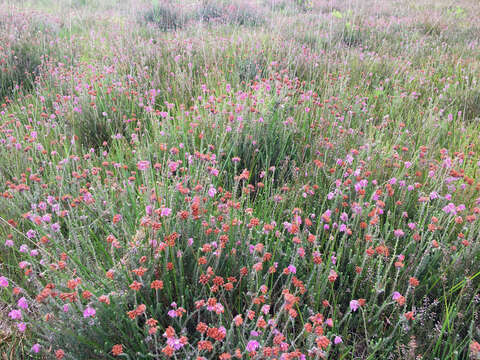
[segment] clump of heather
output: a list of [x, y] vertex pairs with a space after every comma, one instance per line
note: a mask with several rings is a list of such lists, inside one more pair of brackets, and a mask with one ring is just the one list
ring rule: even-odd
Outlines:
[[236, 1], [225, 3], [227, 2], [212, 0], [206, 0], [208, 1], [203, 1], [196, 11], [199, 19], [205, 22], [224, 23], [243, 26], [254, 26], [263, 24], [265, 22], [265, 18], [260, 5], [260, 6], [254, 2], [248, 1]]
[[462, 0], [456, 7], [440, 4], [425, 0], [423, 6], [405, 7], [392, 2], [300, 1], [235, 2], [209, 1], [84, 4], [50, 3], [11, 6], [0, 14], [1, 40], [0, 185], [0, 352], [9, 358], [68, 359], [347, 359], [454, 359], [480, 358], [480, 324], [478, 317], [480, 298], [480, 196], [477, 113], [479, 41], [469, 33], [477, 33], [479, 6]]
[[174, 30], [181, 27], [185, 24], [186, 20], [186, 15], [182, 12], [180, 8], [175, 7], [170, 4], [166, 3], [161, 3], [157, 2], [149, 9], [142, 13], [142, 17], [145, 22], [151, 23], [163, 31]]
[[12, 99], [33, 88], [36, 75], [40, 73], [40, 67], [49, 57], [57, 61], [63, 61], [63, 55], [68, 52], [69, 44], [60, 44], [61, 40], [57, 36], [64, 24], [58, 17], [35, 12], [20, 11], [4, 6], [1, 11], [0, 34], [0, 99]]

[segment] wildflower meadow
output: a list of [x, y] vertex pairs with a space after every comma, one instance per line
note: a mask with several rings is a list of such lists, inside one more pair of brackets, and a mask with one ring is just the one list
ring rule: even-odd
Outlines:
[[150, 0], [0, 0], [0, 359], [172, 359], [217, 360], [396, 359], [411, 360], [480, 359], [480, 2], [476, 0]]

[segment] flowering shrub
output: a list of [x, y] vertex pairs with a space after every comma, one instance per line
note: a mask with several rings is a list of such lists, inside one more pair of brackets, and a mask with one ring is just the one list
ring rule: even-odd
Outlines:
[[[91, 27], [67, 30], [57, 18], [11, 6], [0, 21], [9, 30], [7, 50], [24, 43], [39, 53], [70, 54], [65, 58], [42, 57], [38, 67], [25, 67], [23, 77], [36, 80], [29, 85], [14, 76], [3, 94], [0, 117], [0, 354], [14, 358], [90, 359], [283, 359], [360, 358], [443, 359], [480, 357], [478, 307], [480, 300], [479, 241], [480, 196], [478, 138], [473, 99], [477, 90], [479, 43], [445, 45], [444, 31], [456, 31], [451, 11], [440, 14], [452, 26], [438, 31], [419, 31], [417, 22], [424, 18], [408, 8], [399, 12], [395, 4], [382, 3], [374, 16], [358, 2], [357, 14], [340, 3], [294, 2], [281, 7], [262, 3], [192, 4], [205, 10], [201, 18], [192, 17], [189, 27], [164, 12], [157, 28], [138, 26], [131, 3], [93, 6], [80, 13], [81, 3], [68, 16]], [[33, 39], [35, 19], [42, 19], [48, 45]], [[337, 28], [351, 31], [346, 38], [338, 35]], [[322, 36], [321, 46], [311, 39], [312, 34]], [[10, 63], [1, 62], [3, 73], [8, 73]], [[360, 25], [347, 25], [349, 19], [360, 19]], [[291, 28], [304, 33], [292, 37]], [[182, 3], [167, 5], [180, 10]], [[301, 15], [291, 9], [301, 6]]]

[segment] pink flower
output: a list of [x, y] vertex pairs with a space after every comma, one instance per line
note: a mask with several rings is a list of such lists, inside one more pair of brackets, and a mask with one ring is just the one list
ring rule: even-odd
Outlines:
[[296, 267], [293, 265], [289, 265], [288, 268], [289, 272], [295, 274], [296, 272]]
[[26, 324], [22, 322], [21, 322], [17, 324], [17, 327], [20, 332], [24, 332], [26, 329]]
[[179, 165], [177, 162], [170, 162], [168, 165], [171, 172], [175, 172], [177, 169]]
[[208, 195], [213, 198], [216, 195], [217, 191], [214, 187], [210, 187], [208, 191]]
[[246, 348], [247, 351], [250, 352], [256, 351], [256, 350], [259, 346], [259, 345], [258, 341], [254, 340], [252, 340], [248, 342]]
[[9, 285], [8, 279], [6, 277], [2, 276], [0, 276], [0, 287], [8, 287]]
[[396, 230], [394, 230], [394, 235], [397, 237], [401, 237], [405, 235], [406, 234], [402, 231], [404, 230], [398, 229]]
[[93, 317], [95, 316], [96, 312], [96, 310], [90, 307], [88, 307], [84, 310], [83, 314], [84, 318]]
[[393, 294], [392, 299], [396, 301], [397, 300], [403, 296], [398, 292], [395, 291]]
[[360, 305], [358, 301], [356, 300], [351, 300], [350, 303], [350, 307], [353, 312], [356, 312]]
[[31, 349], [32, 352], [37, 353], [40, 351], [40, 344], [37, 343], [33, 345]]
[[148, 168], [150, 164], [150, 162], [145, 160], [144, 160], [137, 162], [137, 166], [138, 170], [143, 171], [147, 169], [148, 169]]
[[153, 213], [153, 207], [152, 205], [148, 205], [145, 207], [146, 213], [147, 215], [151, 216]]
[[83, 201], [88, 204], [90, 204], [94, 202], [94, 199], [91, 193], [90, 192], [86, 192], [83, 196]]
[[18, 301], [17, 303], [18, 307], [22, 308], [23, 309], [28, 309], [28, 304], [25, 298], [26, 297], [21, 297]]
[[339, 336], [335, 336], [334, 340], [334, 344], [337, 345], [343, 342], [342, 338]]
[[163, 207], [161, 210], [160, 216], [163, 217], [169, 216], [171, 214], [172, 210], [169, 208]]
[[184, 346], [184, 345], [180, 340], [179, 338], [173, 337], [171, 338], [167, 338], [167, 344], [176, 350], [178, 350]]
[[15, 320], [20, 319], [22, 319], [22, 314], [20, 310], [16, 309], [12, 310], [11, 310], [8, 315], [11, 319]]
[[219, 315], [219, 314], [224, 313], [224, 308], [222, 304], [218, 303], [213, 306], [209, 305], [207, 306], [207, 310], [212, 311]]

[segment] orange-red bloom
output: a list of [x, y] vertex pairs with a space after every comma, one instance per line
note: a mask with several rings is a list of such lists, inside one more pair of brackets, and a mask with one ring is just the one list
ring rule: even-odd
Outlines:
[[117, 344], [112, 347], [112, 354], [115, 356], [117, 356], [123, 353], [123, 346], [121, 344]]

